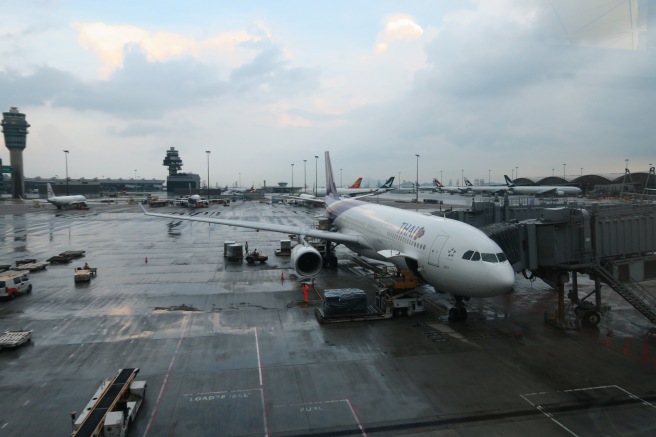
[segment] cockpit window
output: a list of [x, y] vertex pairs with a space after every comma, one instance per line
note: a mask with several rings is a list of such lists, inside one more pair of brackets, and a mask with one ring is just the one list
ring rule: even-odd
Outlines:
[[498, 261], [498, 260], [495, 254], [489, 253], [483, 253], [482, 255], [482, 259], [484, 262], [497, 263]]
[[499, 262], [503, 262], [507, 261], [507, 258], [503, 252], [501, 253], [497, 253], [496, 255], [499, 260]]
[[480, 252], [474, 252], [474, 254], [471, 260], [473, 261], [477, 261], [481, 259], [481, 257], [479, 253]]
[[470, 260], [474, 252], [472, 250], [468, 250], [463, 254], [462, 259], [469, 260]]

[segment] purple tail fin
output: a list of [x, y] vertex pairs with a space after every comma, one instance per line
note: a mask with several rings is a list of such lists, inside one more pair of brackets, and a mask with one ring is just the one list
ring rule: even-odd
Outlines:
[[325, 151], [325, 162], [326, 184], [326, 195], [331, 197], [338, 198], [339, 196], [337, 193], [336, 185], [334, 181], [332, 167], [330, 159], [329, 151]]

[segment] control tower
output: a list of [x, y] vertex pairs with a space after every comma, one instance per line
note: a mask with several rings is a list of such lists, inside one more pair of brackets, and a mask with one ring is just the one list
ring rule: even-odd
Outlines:
[[25, 114], [20, 113], [16, 107], [11, 107], [9, 112], [4, 112], [1, 124], [4, 135], [5, 144], [10, 152], [10, 162], [12, 169], [12, 197], [16, 199], [24, 195], [24, 183], [23, 162], [22, 153], [26, 146], [26, 136], [28, 132], [28, 127], [30, 127], [25, 118]]
[[167, 193], [184, 194], [192, 194], [191, 191], [197, 192], [200, 187], [200, 177], [198, 174], [188, 173], [179, 173], [183, 164], [178, 152], [174, 147], [170, 147], [163, 162], [163, 166], [168, 166], [169, 172], [166, 183]]

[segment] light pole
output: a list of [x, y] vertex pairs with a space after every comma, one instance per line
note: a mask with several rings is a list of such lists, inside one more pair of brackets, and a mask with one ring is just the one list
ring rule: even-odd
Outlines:
[[343, 187], [342, 176], [342, 168], [340, 168], [340, 187]]
[[415, 154], [416, 158], [416, 177], [415, 192], [416, 190], [415, 197], [415, 202], [418, 203], [419, 184], [418, 177], [418, 166], [420, 154]]
[[461, 178], [459, 186], [460, 184], [460, 186], [464, 186], [464, 169], [461, 169]]
[[134, 190], [136, 193], [137, 189], [137, 169], [135, 169], [134, 172]]
[[398, 175], [399, 175], [398, 180], [398, 185], [400, 191], [401, 188], [401, 173], [399, 170]]
[[553, 167], [552, 170], [552, 178], [554, 175], [555, 170]]
[[65, 154], [66, 181], [66, 185], [67, 195], [70, 195], [69, 185], [68, 170], [67, 158], [69, 151], [67, 150], [63, 150], [63, 151]]
[[491, 186], [491, 170], [488, 170], [488, 186]]
[[306, 179], [306, 166], [307, 160], [305, 159], [303, 160], [304, 164], [304, 193], [306, 193], [307, 184]]
[[[318, 155], [315, 155], [315, 197], [317, 196], [318, 192], [318, 185], [317, 187], [318, 179]], [[328, 187], [326, 187], [326, 190], [328, 190]]]
[[242, 185], [241, 184], [241, 174], [240, 172], [238, 173], [239, 179], [239, 187], [240, 189]]
[[206, 149], [207, 159], [207, 194], [208, 200], [210, 197], [210, 184], [209, 165], [209, 158], [211, 151], [207, 150]]
[[515, 177], [517, 180], [518, 176], [518, 167], [515, 167]]
[[563, 179], [567, 178], [566, 177], [566, 163], [563, 163]]
[[511, 168], [511, 178], [514, 182], [515, 179], [514, 174], [514, 170], [515, 169]]
[[583, 174], [583, 167], [580, 168], [581, 172], [581, 177]]
[[290, 194], [294, 193], [293, 192], [294, 184], [294, 167], [294, 163], [292, 163], [291, 166], [292, 173], [291, 184]]
[[443, 181], [443, 170], [440, 170], [440, 183], [442, 183], [443, 185], [442, 179]]

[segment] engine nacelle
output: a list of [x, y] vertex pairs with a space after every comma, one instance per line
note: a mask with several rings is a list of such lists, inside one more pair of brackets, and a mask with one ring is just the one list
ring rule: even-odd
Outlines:
[[560, 190], [557, 190], [556, 192], [558, 196], [565, 196], [565, 195], [564, 191]]
[[294, 247], [291, 252], [291, 262], [296, 272], [301, 276], [314, 276], [322, 269], [323, 261], [321, 254], [313, 247], [300, 244]]

